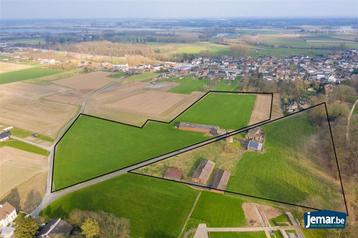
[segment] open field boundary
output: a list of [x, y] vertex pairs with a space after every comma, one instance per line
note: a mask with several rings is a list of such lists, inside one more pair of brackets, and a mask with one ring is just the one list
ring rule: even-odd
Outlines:
[[[273, 93], [254, 92], [225, 91], [217, 91], [208, 91], [194, 102], [188, 107], [173, 118], [169, 121], [162, 121], [158, 120], [148, 119], [140, 126], [130, 124], [104, 118], [88, 114], [83, 113], [79, 113], [78, 115], [57, 141], [54, 146], [53, 151], [52, 167], [51, 176], [51, 187], [50, 189], [51, 193], [57, 192], [89, 181], [95, 179], [124, 170], [137, 165], [148, 162], [157, 158], [163, 157], [167, 155], [174, 156], [170, 154], [187, 150], [189, 148], [197, 146], [202, 146], [206, 144], [206, 142], [215, 141], [225, 135], [230, 135], [235, 132], [240, 131], [240, 132], [253, 126], [261, 123], [265, 121], [270, 121], [272, 115]], [[270, 111], [268, 119], [248, 126], [227, 132], [223, 135], [215, 136], [188, 146], [153, 157], [137, 163], [126, 166], [122, 168], [116, 169], [112, 171], [95, 176], [59, 189], [54, 189], [54, 173], [56, 154], [56, 148], [63, 138], [81, 116], [85, 116], [114, 123], [116, 123], [131, 127], [143, 129], [148, 123], [153, 122], [166, 124], [170, 124], [195, 105], [205, 97], [212, 93], [218, 93], [252, 95], [260, 95], [258, 94], [266, 95], [270, 95], [271, 99], [270, 106]]]
[[[162, 177], [155, 176], [148, 174], [137, 172], [135, 170], [151, 165], [164, 160], [169, 159], [175, 156], [198, 148], [207, 145], [207, 144], [200, 146], [196, 147], [184, 152], [179, 152], [176, 154], [167, 158], [137, 167], [137, 168], [129, 170], [128, 173], [137, 174], [135, 175], [149, 177], [155, 179], [164, 180], [178, 183], [196, 187], [208, 190], [208, 189], [220, 192], [243, 196], [256, 199], [259, 199], [271, 202], [279, 203], [287, 205], [299, 207], [307, 209], [316, 210], [326, 210], [325, 208], [321, 208], [303, 205], [276, 199], [272, 199], [260, 196], [257, 196], [245, 193], [242, 193], [225, 189], [225, 190], [213, 187], [190, 182], [179, 180], [174, 180]], [[317, 107], [324, 106], [325, 115], [328, 125], [330, 138], [332, 145], [335, 162], [337, 167], [341, 193], [343, 200], [346, 213], [349, 215], [348, 209], [345, 192], [342, 180], [340, 168], [332, 132], [331, 125], [329, 120], [329, 116], [326, 102], [323, 102], [296, 112], [271, 120], [260, 122], [245, 129], [234, 131], [219, 138], [218, 140], [212, 141], [209, 144], [222, 140], [250, 129], [256, 128], [270, 123], [288, 118], [309, 110], [313, 109]]]

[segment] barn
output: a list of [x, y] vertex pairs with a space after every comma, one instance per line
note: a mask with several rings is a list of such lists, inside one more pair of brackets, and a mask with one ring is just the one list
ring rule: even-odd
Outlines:
[[167, 179], [180, 181], [182, 177], [182, 173], [181, 170], [175, 167], [168, 167], [165, 171], [163, 177]]
[[214, 176], [211, 187], [217, 189], [221, 190], [225, 190], [227, 186], [230, 176], [230, 172], [226, 171], [222, 169], [218, 169], [220, 170], [217, 170]]
[[215, 163], [212, 161], [205, 159], [206, 160], [201, 160], [199, 164], [196, 168], [194, 172], [192, 177], [192, 181], [195, 183], [207, 184], [208, 181], [214, 169]]

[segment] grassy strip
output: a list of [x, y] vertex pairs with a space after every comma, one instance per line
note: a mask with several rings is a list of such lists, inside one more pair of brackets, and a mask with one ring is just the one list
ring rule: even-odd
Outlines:
[[158, 76], [160, 74], [153, 72], [144, 72], [144, 73], [132, 75], [126, 78], [125, 81], [129, 82], [146, 81], [152, 79]]
[[118, 71], [116, 72], [111, 74], [110, 77], [113, 78], [121, 78], [127, 75], [126, 74], [126, 73], [122, 71]]
[[58, 69], [54, 69], [38, 67], [37, 67], [26, 69], [10, 72], [0, 74], [0, 84], [10, 83], [13, 82], [31, 79], [33, 79], [63, 72], [62, 70]]
[[28, 144], [24, 142], [12, 139], [10, 139], [10, 140], [2, 142], [0, 142], [0, 147], [7, 146], [30, 152], [46, 156], [48, 156], [49, 152], [48, 151], [30, 144]]
[[[23, 138], [29, 137], [33, 135], [33, 132], [31, 132], [27, 130], [19, 128], [14, 128], [12, 129], [11, 130], [11, 134], [18, 137]], [[48, 136], [40, 134], [37, 134], [36, 138], [38, 138], [45, 141], [52, 142], [54, 141], [54, 139]]]

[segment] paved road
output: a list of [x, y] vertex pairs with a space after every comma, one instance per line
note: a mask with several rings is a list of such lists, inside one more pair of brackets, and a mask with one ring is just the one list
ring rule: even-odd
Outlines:
[[351, 118], [353, 114], [354, 110], [357, 105], [358, 101], [358, 98], [353, 105], [350, 111], [347, 121], [346, 136], [346, 140], [347, 144], [349, 144], [350, 134], [350, 124]]

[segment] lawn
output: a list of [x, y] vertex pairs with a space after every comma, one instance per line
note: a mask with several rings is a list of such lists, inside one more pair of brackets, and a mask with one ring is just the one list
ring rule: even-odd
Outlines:
[[206, 87], [207, 89], [208, 82], [207, 80], [203, 80], [195, 79], [188, 77], [187, 77], [180, 79], [176, 80], [177, 83], [179, 83], [179, 85], [171, 89], [170, 88], [170, 92], [177, 93], [185, 94], [189, 94], [194, 91], [203, 91]]
[[236, 129], [241, 128], [247, 125], [250, 119], [251, 113], [253, 109], [255, 100], [256, 100], [256, 95], [243, 95], [232, 93], [210, 93], [202, 100], [195, 104], [186, 112], [176, 119], [176, 121], [187, 122], [199, 123], [219, 126], [225, 129]]
[[264, 232], [235, 232], [237, 233], [231, 232], [211, 232], [210, 234], [209, 232], [209, 237], [212, 238], [266, 238], [266, 236]]
[[126, 174], [90, 187], [66, 195], [53, 203], [43, 211], [42, 215], [55, 218], [60, 217], [66, 217], [72, 209], [77, 208], [83, 210], [102, 210], [113, 214], [119, 217], [124, 217], [130, 219], [130, 225], [131, 237], [145, 237], [150, 238], [165, 237], [169, 238], [178, 236], [183, 225], [189, 213], [198, 192], [185, 185], [150, 178], [131, 174]]
[[2, 142], [0, 142], [0, 147], [5, 146], [7, 146], [19, 149], [30, 152], [46, 156], [50, 153], [49, 152], [43, 149], [30, 144], [24, 143], [24, 142], [12, 139], [10, 139], [10, 140]]
[[185, 94], [189, 94], [195, 91], [206, 91], [210, 90], [225, 91], [234, 91], [238, 89], [238, 86], [239, 80], [235, 80], [231, 81], [227, 80], [212, 81], [208, 80], [191, 78], [190, 77], [186, 77], [184, 78], [175, 80], [179, 85], [170, 89], [170, 92], [177, 93]]
[[160, 74], [153, 72], [146, 72], [139, 74], [135, 74], [127, 77], [125, 80], [129, 82], [138, 81], [144, 81], [149, 80], [158, 76]]
[[111, 74], [110, 77], [115, 78], [121, 78], [127, 75], [126, 74], [126, 73], [122, 71], [118, 71], [116, 72]]
[[[325, 161], [317, 161], [317, 157], [307, 154], [301, 151], [310, 143], [309, 137], [317, 131], [311, 123], [306, 112], [301, 114], [263, 126], [265, 136], [264, 153], [252, 152], [246, 152], [237, 164], [237, 166], [229, 181], [228, 190], [256, 196], [309, 206], [328, 209], [336, 209], [343, 204], [338, 182], [320, 168]], [[329, 160], [330, 155], [323, 159]]]
[[[115, 123], [82, 115], [76, 122], [56, 147], [56, 153], [54, 171], [54, 186], [55, 190], [122, 168], [190, 145], [204, 140], [210, 138], [200, 133], [184, 131], [179, 130], [174, 127], [175, 122], [170, 124], [155, 122], [151, 122], [142, 128], [131, 127], [123, 124]], [[223, 128], [230, 129], [236, 129], [244, 127], [248, 124], [255, 99], [255, 95], [223, 94], [213, 93], [208, 95], [198, 103], [193, 106], [175, 121], [193, 122], [217, 125]]]
[[55, 74], [59, 73], [64, 71], [57, 69], [53, 69], [38, 67], [32, 67], [34, 68], [30, 68], [11, 72], [4, 73], [0, 74], [0, 84], [10, 83], [13, 82], [25, 80], [38, 78]]
[[206, 223], [208, 227], [234, 227], [245, 226], [246, 222], [244, 213], [242, 209], [242, 205], [243, 201], [239, 197], [222, 194], [219, 194], [211, 192], [203, 191], [195, 208], [192, 214], [191, 218], [199, 223]]

